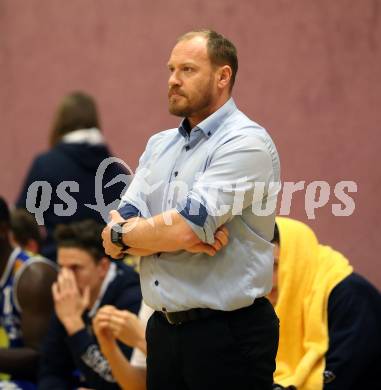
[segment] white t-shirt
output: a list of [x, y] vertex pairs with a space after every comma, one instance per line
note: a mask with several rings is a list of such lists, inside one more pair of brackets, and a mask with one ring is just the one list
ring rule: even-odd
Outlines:
[[[146, 368], [146, 355], [139, 349], [134, 347], [130, 361], [131, 366]], [[138, 316], [145, 326], [147, 325], [148, 320], [152, 314], [154, 310], [149, 307], [142, 300], [142, 303]]]

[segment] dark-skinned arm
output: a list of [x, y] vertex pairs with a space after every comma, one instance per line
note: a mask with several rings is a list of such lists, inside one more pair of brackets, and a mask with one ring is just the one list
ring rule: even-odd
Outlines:
[[21, 274], [17, 286], [17, 291], [15, 291], [21, 310], [21, 326], [23, 337], [24, 347], [18, 348], [0, 349], [0, 365], [2, 372], [9, 374], [15, 379], [24, 379], [35, 380], [38, 368], [39, 354], [38, 350], [42, 339], [46, 332], [53, 306], [50, 289], [52, 284], [56, 277], [56, 270], [51, 266], [42, 262], [29, 265]]

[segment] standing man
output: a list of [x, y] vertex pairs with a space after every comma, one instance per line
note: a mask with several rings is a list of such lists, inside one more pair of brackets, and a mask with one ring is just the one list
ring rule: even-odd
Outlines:
[[140, 274], [144, 300], [155, 312], [147, 324], [147, 389], [229, 389], [239, 384], [241, 389], [271, 389], [278, 341], [278, 320], [271, 305], [264, 296], [271, 290], [272, 274], [272, 240], [274, 226], [276, 197], [279, 189], [280, 169], [278, 154], [268, 132], [238, 110], [231, 96], [238, 65], [236, 50], [231, 42], [214, 31], [202, 30], [187, 33], [179, 38], [169, 58], [169, 112], [184, 118], [179, 128], [161, 132], [151, 137], [141, 158], [136, 175], [124, 197], [118, 212], [111, 211], [111, 221], [102, 234], [106, 252], [115, 258], [121, 257], [123, 252], [142, 256]]

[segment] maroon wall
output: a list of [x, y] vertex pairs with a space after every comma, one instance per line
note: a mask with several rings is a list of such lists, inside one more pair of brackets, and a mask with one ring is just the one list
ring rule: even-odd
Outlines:
[[[303, 181], [326, 180], [333, 188], [336, 182], [343, 180], [356, 181], [359, 191], [352, 195], [356, 206], [354, 213], [347, 217], [332, 216], [331, 204], [336, 202], [333, 193], [328, 204], [316, 211], [316, 219], [309, 222], [323, 242], [329, 243], [349, 257], [358, 271], [366, 275], [380, 287], [381, 275], [378, 256], [381, 252], [380, 162], [379, 158], [381, 111], [381, 2], [377, 0], [235, 0], [181, 1], [83, 0], [70, 1], [32, 0], [0, 0], [0, 121], [1, 127], [0, 162], [1, 172], [0, 191], [10, 202], [14, 201], [25, 173], [34, 155], [47, 148], [47, 137], [54, 110], [61, 97], [72, 90], [82, 89], [96, 96], [99, 103], [104, 131], [114, 152], [134, 168], [148, 137], [158, 130], [174, 126], [179, 120], [167, 115], [166, 96], [166, 62], [176, 36], [192, 28], [210, 27], [220, 31], [235, 42], [239, 51], [240, 69], [234, 95], [237, 103], [248, 115], [269, 129], [278, 146], [282, 162], [283, 181]], [[307, 221], [303, 192], [294, 195], [290, 215]]]

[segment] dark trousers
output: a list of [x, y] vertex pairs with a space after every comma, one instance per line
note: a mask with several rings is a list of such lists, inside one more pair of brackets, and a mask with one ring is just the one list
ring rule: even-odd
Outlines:
[[272, 306], [266, 298], [258, 298], [251, 306], [230, 312], [217, 311], [213, 316], [188, 322], [178, 325], [170, 325], [160, 312], [155, 312], [149, 320], [146, 333], [148, 353], [147, 360], [147, 390], [211, 390], [215, 389], [244, 390], [271, 390], [279, 335], [279, 322]]

